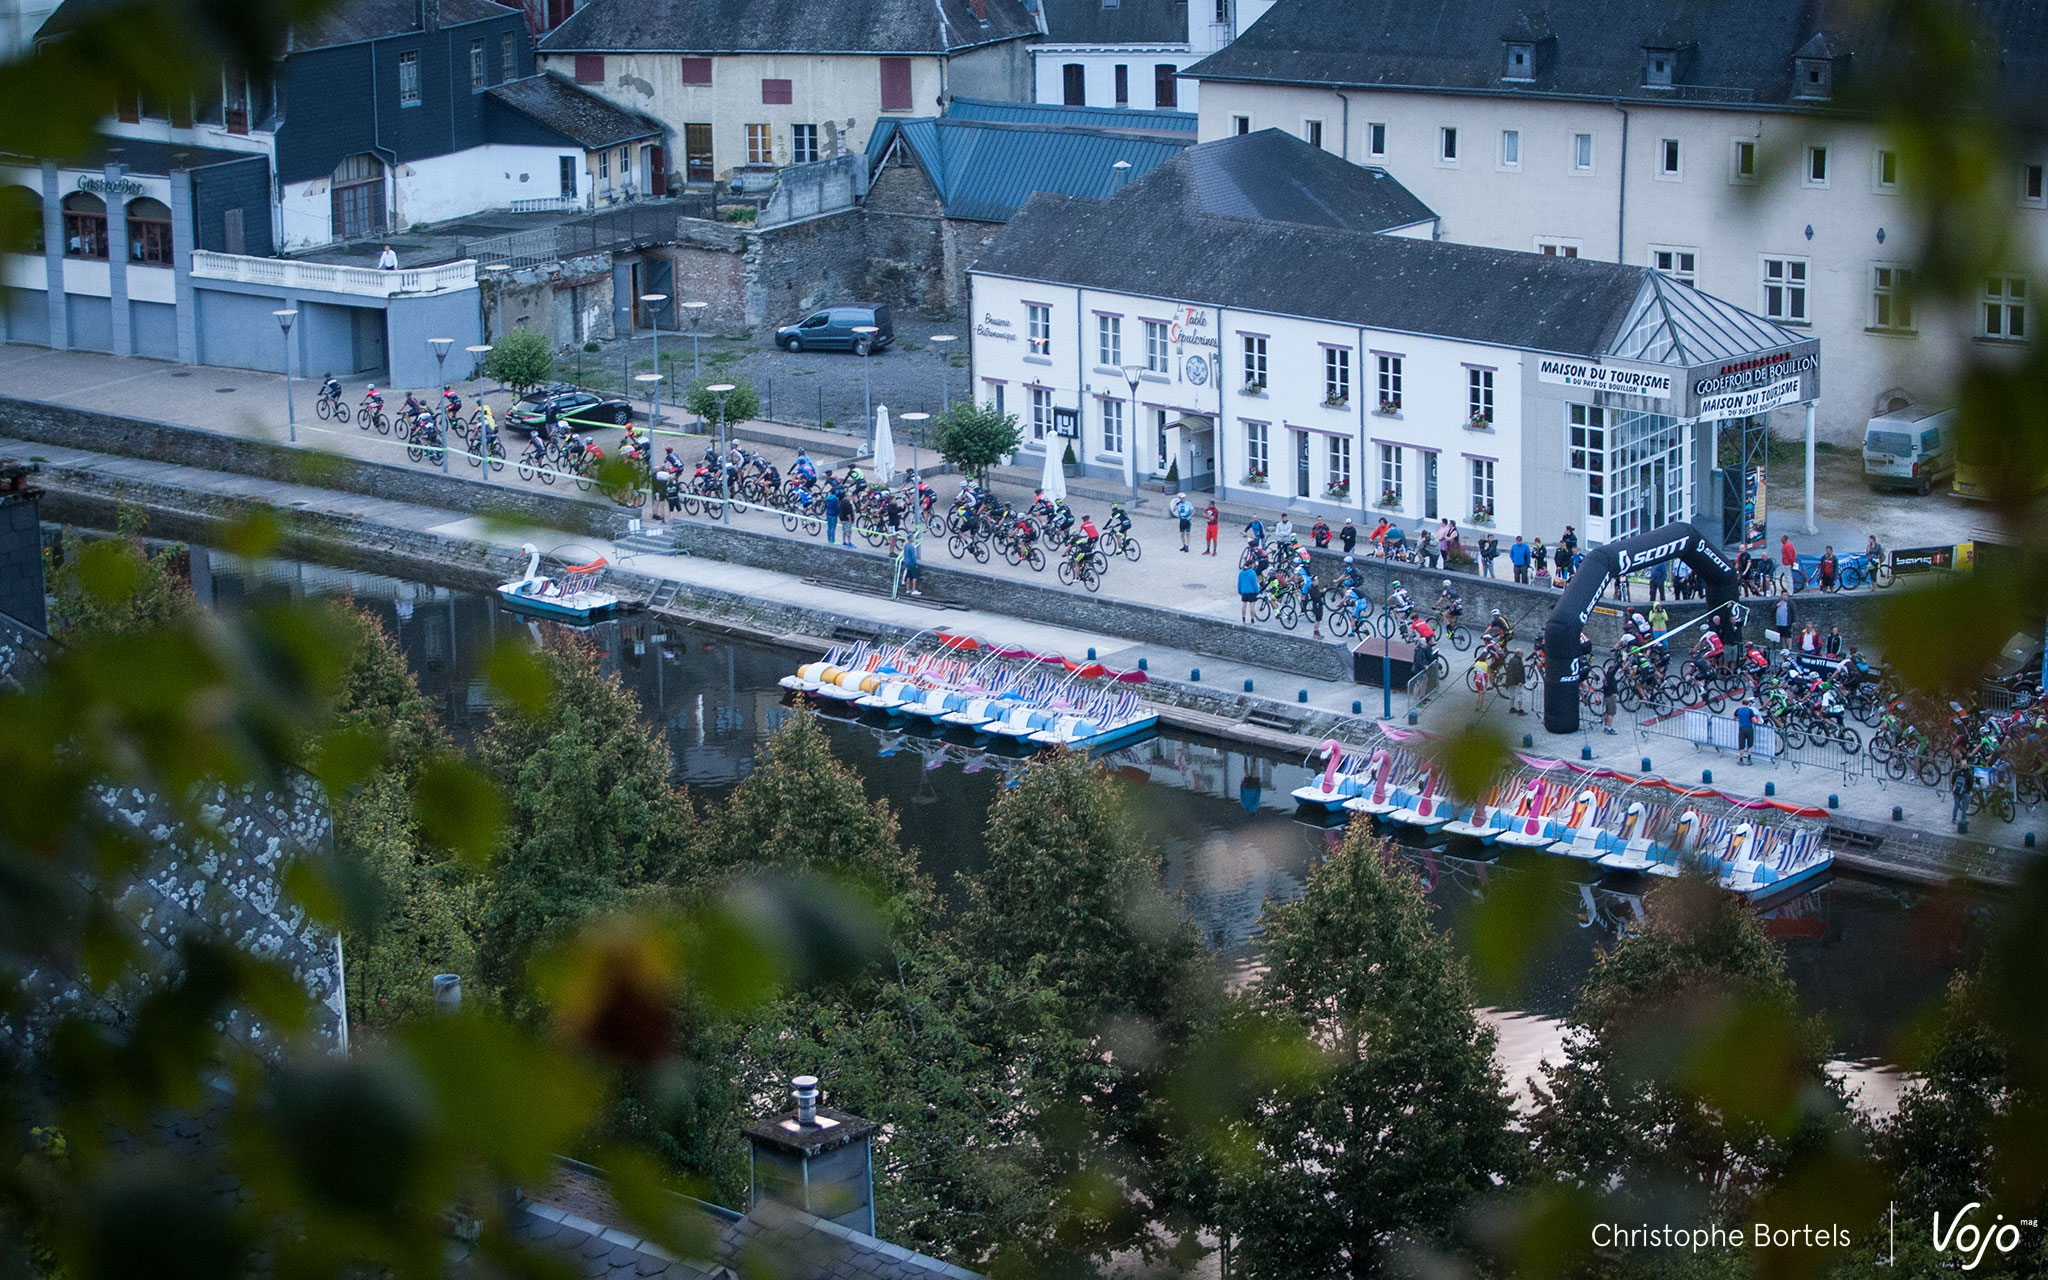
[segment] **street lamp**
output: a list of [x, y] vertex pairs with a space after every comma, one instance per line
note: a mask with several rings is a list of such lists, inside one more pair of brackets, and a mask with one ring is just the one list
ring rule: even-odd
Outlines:
[[865, 430], [869, 437], [870, 453], [873, 445], [874, 418], [869, 375], [869, 362], [873, 346], [873, 336], [879, 332], [879, 327], [871, 325], [854, 326], [853, 332], [863, 336], [855, 340], [857, 351], [862, 357], [865, 415]]
[[694, 300], [678, 304], [682, 308], [690, 312], [691, 330], [693, 349], [693, 382], [701, 376], [701, 363], [699, 343], [699, 331], [701, 316], [708, 303], [701, 300]]
[[725, 417], [726, 397], [736, 388], [733, 383], [710, 384], [705, 390], [717, 397], [719, 412], [719, 462], [722, 496], [724, 500], [720, 517], [730, 522], [731, 518], [730, 472], [727, 465], [726, 455], [728, 448], [725, 438]]
[[[472, 371], [470, 380], [479, 384], [484, 376], [481, 368], [483, 357], [493, 350], [493, 344], [481, 343], [466, 346], [465, 351], [472, 356]], [[480, 384], [476, 393], [480, 399], [483, 393]]]
[[[445, 360], [454, 343], [453, 338], [431, 338], [427, 340], [436, 358], [439, 373], [436, 379], [445, 385]], [[453, 423], [442, 421], [441, 466], [445, 474], [448, 469], [448, 460], [453, 430]]]
[[938, 348], [942, 364], [942, 414], [949, 414], [950, 409], [949, 393], [950, 389], [950, 344], [959, 340], [957, 335], [949, 334], [933, 334], [928, 340]]
[[[668, 295], [660, 293], [647, 293], [641, 295], [639, 300], [647, 308], [653, 332], [653, 351], [654, 369], [658, 374], [661, 368], [659, 358], [659, 306], [668, 300]], [[659, 405], [657, 400], [650, 415], [649, 426], [649, 438], [651, 443], [654, 430], [659, 420]]]
[[[506, 330], [503, 320], [503, 282], [505, 274], [511, 269], [507, 263], [493, 263], [485, 265], [486, 278], [493, 282], [492, 292], [496, 302], [499, 324], [500, 335]], [[489, 327], [487, 323], [485, 336], [489, 336]]]
[[1138, 410], [1137, 390], [1139, 382], [1147, 369], [1145, 365], [1127, 364], [1120, 367], [1130, 389], [1129, 410], [1129, 420], [1126, 424], [1123, 443], [1131, 501], [1135, 507], [1138, 494], [1138, 476], [1136, 460], [1136, 441]]
[[295, 407], [293, 393], [293, 381], [289, 335], [293, 323], [298, 313], [296, 309], [279, 309], [272, 311], [281, 327], [284, 350], [284, 371], [287, 385], [288, 429], [290, 442], [296, 443]]
[[635, 381], [641, 384], [649, 396], [650, 408], [650, 427], [645, 449], [649, 486], [649, 506], [651, 512], [655, 498], [653, 439], [653, 420], [658, 408], [659, 385], [663, 379], [660, 373], [636, 374]]
[[912, 471], [916, 473], [919, 469], [918, 458], [918, 445], [922, 440], [925, 430], [924, 424], [930, 419], [931, 415], [921, 411], [901, 413], [900, 420], [906, 423], [914, 423], [916, 435], [912, 437], [913, 459]]

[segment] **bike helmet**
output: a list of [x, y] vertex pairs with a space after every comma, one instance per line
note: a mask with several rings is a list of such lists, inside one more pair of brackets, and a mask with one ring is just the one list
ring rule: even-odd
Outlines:
[[1397, 580], [1390, 582], [1390, 591], [1397, 591], [1402, 589], [1402, 584]]
[[1348, 554], [1343, 557], [1343, 564], [1350, 565], [1355, 562], [1355, 556]]

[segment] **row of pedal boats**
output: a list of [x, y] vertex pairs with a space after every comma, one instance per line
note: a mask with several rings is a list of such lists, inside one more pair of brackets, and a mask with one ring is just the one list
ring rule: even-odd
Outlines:
[[1291, 793], [1302, 808], [1367, 816], [1379, 825], [1496, 848], [1545, 852], [1582, 861], [1601, 872], [1673, 878], [1692, 865], [1714, 877], [1724, 889], [1752, 900], [1773, 899], [1809, 885], [1826, 874], [1833, 863], [1818, 832], [1792, 829], [1742, 816], [1711, 818], [1693, 806], [1674, 812], [1636, 800], [1625, 803], [1591, 786], [1576, 787], [1547, 778], [1514, 779], [1499, 785], [1473, 806], [1462, 805], [1440, 792], [1437, 767], [1396, 758], [1404, 754], [1384, 748], [1367, 756], [1347, 755], [1339, 744], [1327, 741], [1317, 752], [1326, 762], [1317, 779]]
[[979, 740], [1023, 746], [1058, 746], [1076, 750], [1104, 750], [1128, 744], [1156, 732], [1158, 717], [1127, 684], [1131, 677], [1096, 663], [1077, 664], [1038, 656], [1016, 657], [994, 652], [964, 658], [956, 648], [916, 651], [909, 646], [875, 648], [863, 644], [839, 648], [778, 682], [785, 690], [825, 702], [835, 702], [894, 719], [925, 720], [939, 728], [966, 731]]

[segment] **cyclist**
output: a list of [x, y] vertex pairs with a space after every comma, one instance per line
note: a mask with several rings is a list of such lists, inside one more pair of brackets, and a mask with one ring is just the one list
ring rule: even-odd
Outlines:
[[816, 477], [815, 467], [805, 450], [800, 448], [791, 466], [791, 476], [802, 477], [806, 482], [815, 481]]
[[1455, 624], [1462, 614], [1464, 606], [1459, 592], [1450, 580], [1443, 580], [1439, 597], [1436, 602], [1436, 614], [1444, 621], [1446, 629]]
[[383, 406], [383, 399], [375, 384], [371, 384], [367, 387], [363, 402], [363, 415], [367, 420], [382, 412]]
[[1514, 633], [1512, 627], [1504, 617], [1499, 609], [1495, 608], [1491, 611], [1491, 615], [1485, 631], [1485, 638], [1489, 641], [1503, 646], [1512, 641]]
[[1398, 580], [1390, 583], [1390, 591], [1387, 604], [1389, 612], [1407, 618], [1414, 614], [1414, 605], [1411, 596]]
[[462, 407], [461, 398], [453, 392], [452, 386], [444, 386], [442, 396], [443, 411], [451, 423], [459, 419]]
[[1341, 577], [1342, 586], [1353, 591], [1362, 586], [1362, 572], [1357, 568], [1354, 555], [1346, 554], [1343, 559], [1344, 566]]
[[1108, 528], [1111, 532], [1121, 535], [1128, 534], [1132, 526], [1130, 518], [1124, 509], [1120, 504], [1112, 504], [1107, 521]]
[[1318, 515], [1314, 521], [1311, 530], [1311, 537], [1315, 546], [1319, 548], [1328, 548], [1332, 534], [1330, 527], [1324, 518]]
[[325, 377], [319, 392], [319, 399], [339, 406], [341, 399], [341, 386], [337, 378], [330, 374]]
[[1093, 520], [1092, 515], [1084, 513], [1079, 526], [1078, 533], [1080, 540], [1086, 544], [1087, 549], [1091, 552], [1101, 535], [1098, 527]]
[[416, 418], [426, 411], [425, 406], [408, 390], [401, 416], [409, 418]]

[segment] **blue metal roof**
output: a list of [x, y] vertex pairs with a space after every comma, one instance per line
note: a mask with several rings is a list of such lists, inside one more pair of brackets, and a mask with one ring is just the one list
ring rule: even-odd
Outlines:
[[[1040, 191], [1091, 198], [1104, 197], [1194, 144], [1194, 134], [1141, 136], [1084, 129], [1035, 128], [1020, 124], [948, 117], [879, 121], [866, 150], [871, 172], [899, 135], [932, 182], [947, 217], [996, 222], [1007, 221], [1032, 193]], [[1113, 166], [1127, 160], [1131, 167], [1122, 177]]]
[[947, 119], [1023, 123], [1062, 127], [1110, 128], [1154, 132], [1183, 132], [1193, 135], [1198, 129], [1198, 116], [1192, 112], [1104, 107], [1072, 106], [963, 98], [954, 98], [948, 108]]

